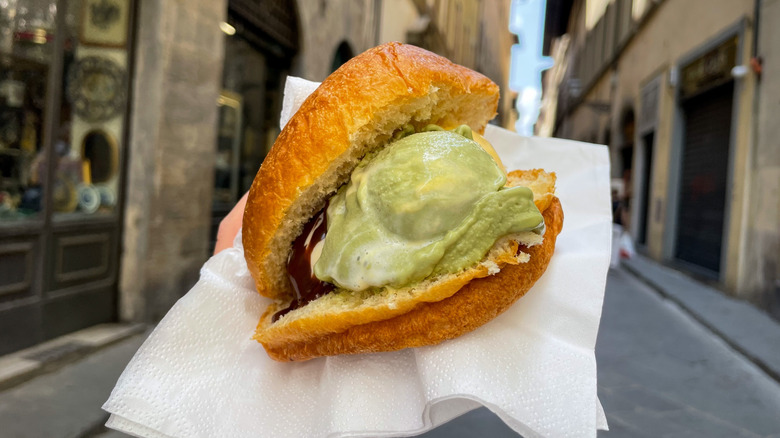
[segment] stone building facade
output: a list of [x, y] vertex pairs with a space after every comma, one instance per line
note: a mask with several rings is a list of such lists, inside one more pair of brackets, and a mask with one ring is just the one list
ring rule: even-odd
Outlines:
[[606, 144], [611, 148], [613, 186], [619, 189], [620, 212], [615, 216], [629, 231], [640, 252], [718, 285], [728, 292], [776, 312], [780, 303], [778, 288], [780, 257], [778, 217], [780, 202], [777, 146], [768, 144], [778, 127], [768, 120], [778, 111], [776, 79], [759, 70], [760, 58], [766, 66], [775, 66], [777, 9], [776, 1], [692, 0], [590, 0], [549, 2], [558, 9], [554, 17], [564, 30], [550, 36], [558, 66], [547, 74], [543, 117], [537, 128], [555, 136]]
[[217, 118], [217, 101], [222, 73], [225, 34], [220, 29], [220, 23], [226, 21], [227, 1], [139, 0], [138, 19], [126, 191], [127, 195], [124, 225], [119, 291], [119, 317], [126, 321], [157, 321], [197, 279], [200, 267], [209, 255], [210, 201], [212, 196]]
[[216, 104], [222, 72], [224, 35], [219, 26], [226, 16], [226, 2], [166, 0], [18, 0], [0, 5], [0, 200], [0, 354], [16, 350], [95, 324], [116, 321], [156, 321], [190, 287], [207, 255], [215, 153]]
[[780, 126], [777, 122], [777, 115], [780, 111], [780, 29], [780, 2], [775, 0], [762, 0], [758, 3], [759, 18], [755, 21], [758, 27], [756, 53], [760, 60], [761, 73], [756, 92], [754, 148], [749, 158], [749, 179], [747, 209], [748, 225], [744, 231], [744, 256], [742, 260], [742, 277], [740, 287], [747, 293], [769, 306], [774, 315], [780, 315], [780, 148], [777, 143], [780, 138]]
[[[466, 66], [482, 73], [499, 85], [501, 92], [497, 116], [491, 123], [513, 130], [517, 115], [515, 107], [516, 92], [509, 88], [511, 48], [518, 38], [509, 32], [510, 0], [497, 0], [488, 2], [473, 0], [436, 0], [427, 2], [417, 1], [409, 1], [417, 10], [417, 15], [405, 22], [399, 21], [396, 14], [382, 14], [382, 29], [392, 26], [404, 25], [407, 30], [404, 41], [417, 45], [442, 55], [456, 63]], [[396, 8], [399, 2], [384, 2]]]
[[316, 81], [324, 79], [347, 53], [351, 56], [382, 43], [396, 41], [414, 44], [440, 54], [457, 63], [481, 72], [499, 84], [502, 91], [497, 118], [494, 123], [508, 128], [513, 126], [515, 117], [513, 105], [515, 94], [509, 88], [509, 54], [515, 38], [508, 30], [510, 0], [483, 2], [472, 0], [435, 1], [388, 0], [297, 2], [301, 24], [301, 48], [292, 73]]
[[301, 31], [300, 37], [301, 47], [292, 74], [314, 81], [322, 81], [338, 66], [353, 56], [379, 44], [379, 21], [381, 10], [381, 2], [373, 0], [352, 1], [348, 0], [332, 0], [325, 2], [313, 2], [301, 1], [297, 2]]

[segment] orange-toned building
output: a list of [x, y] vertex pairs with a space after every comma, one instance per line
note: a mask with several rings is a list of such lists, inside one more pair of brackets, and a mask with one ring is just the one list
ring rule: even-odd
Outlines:
[[780, 309], [780, 190], [780, 155], [775, 140], [778, 134], [772, 115], [780, 111], [778, 78], [769, 72], [778, 65], [777, 29], [780, 8], [770, 2], [747, 0], [548, 0], [547, 51], [556, 59], [556, 66], [546, 74], [542, 115], [536, 130], [541, 134], [607, 144], [612, 158], [612, 176], [624, 209], [618, 218], [629, 231], [641, 253], [720, 286], [723, 290], [776, 312]]

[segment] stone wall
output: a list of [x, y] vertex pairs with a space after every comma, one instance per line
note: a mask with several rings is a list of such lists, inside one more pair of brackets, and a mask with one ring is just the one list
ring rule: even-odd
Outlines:
[[217, 112], [216, 104], [223, 64], [224, 36], [218, 25], [224, 20], [227, 8], [225, 0], [140, 0], [138, 16], [127, 178], [127, 191], [120, 282], [120, 319], [126, 321], [156, 321], [193, 285], [208, 254]]
[[[673, 248], [675, 209], [677, 204], [679, 153], [682, 143], [682, 111], [675, 86], [670, 81], [670, 72], [717, 38], [736, 29], [742, 29], [740, 65], [749, 65], [752, 55], [754, 2], [747, 0], [668, 0], [660, 3], [642, 24], [612, 67], [603, 72], [581, 99], [581, 104], [563, 118], [558, 134], [573, 139], [601, 142], [608, 137], [612, 145], [613, 171], [619, 171], [618, 151], [623, 142], [621, 124], [625, 110], [632, 109], [640, 121], [643, 117], [640, 92], [650, 81], [659, 80], [657, 120], [648, 210], [647, 253], [656, 260], [668, 262], [674, 259]], [[730, 293], [780, 313], [780, 163], [780, 149], [776, 146], [780, 131], [775, 116], [779, 109], [780, 81], [774, 73], [780, 70], [780, 50], [775, 43], [780, 37], [776, 24], [780, 18], [780, 0], [762, 0], [759, 27], [758, 54], [764, 58], [764, 73], [759, 80], [753, 72], [735, 81], [734, 105], [739, 109], [732, 128], [733, 136], [726, 228], [722, 247], [728, 260], [722, 268], [720, 285]], [[585, 19], [575, 5], [570, 53], [580, 49], [584, 40]], [[635, 175], [644, 167], [640, 133], [636, 130], [634, 159]], [[634, 8], [649, 6], [652, 2], [635, 2]], [[634, 178], [634, 193], [639, 193], [639, 178]], [[609, 104], [609, 110], [600, 110], [598, 104]], [[638, 215], [639, 202], [635, 202], [634, 216]]]
[[780, 112], [780, 49], [777, 43], [780, 39], [780, 29], [777, 25], [780, 21], [780, 0], [763, 0], [761, 4], [758, 45], [758, 55], [763, 58], [763, 73], [758, 87], [757, 100], [757, 124], [755, 136], [755, 151], [750, 160], [750, 206], [748, 214], [745, 249], [747, 253], [742, 271], [740, 288], [745, 296], [768, 307], [776, 316], [780, 316], [780, 148], [777, 143], [780, 136], [780, 126], [777, 122], [777, 116]]
[[510, 0], [501, 0], [488, 3], [481, 3], [480, 22], [479, 44], [475, 47], [477, 51], [474, 55], [477, 64], [473, 67], [494, 81], [500, 88], [500, 99], [497, 111], [497, 115], [493, 122], [505, 128], [514, 130], [515, 117], [513, 104], [516, 93], [509, 89], [511, 52], [514, 39], [508, 28], [508, 24], [510, 13]]
[[380, 6], [376, 0], [332, 0], [326, 2], [298, 1], [300, 42], [301, 47], [293, 74], [310, 80], [321, 81], [331, 73], [331, 65], [338, 46], [343, 42], [348, 42], [354, 56], [378, 44], [377, 24]]

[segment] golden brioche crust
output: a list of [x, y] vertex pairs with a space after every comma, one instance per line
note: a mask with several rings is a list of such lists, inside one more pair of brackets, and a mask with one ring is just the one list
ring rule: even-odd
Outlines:
[[257, 174], [250, 190], [243, 220], [243, 245], [248, 266], [260, 294], [273, 298], [291, 297], [292, 293], [284, 267], [293, 241], [309, 218], [324, 205], [325, 200], [348, 177], [360, 158], [368, 151], [385, 143], [395, 129], [408, 122], [419, 124], [436, 123], [443, 125], [466, 123], [479, 132], [483, 132], [486, 124], [494, 116], [498, 101], [498, 87], [486, 77], [423, 49], [398, 43], [388, 43], [365, 52], [349, 61], [332, 74], [305, 101], [280, 134]]
[[563, 211], [558, 197], [553, 197], [548, 207], [543, 213], [546, 229], [543, 243], [523, 250], [530, 255], [530, 262], [518, 265], [506, 264], [498, 274], [471, 281], [450, 297], [440, 301], [420, 303], [411, 311], [392, 318], [351, 327], [345, 331], [316, 337], [306, 336], [308, 340], [296, 342], [287, 337], [261, 342], [271, 358], [280, 361], [300, 361], [322, 356], [399, 350], [406, 348], [437, 344], [445, 340], [454, 338], [471, 331], [491, 320], [504, 311], [527, 292], [545, 271], [553, 254], [557, 237], [563, 227]]

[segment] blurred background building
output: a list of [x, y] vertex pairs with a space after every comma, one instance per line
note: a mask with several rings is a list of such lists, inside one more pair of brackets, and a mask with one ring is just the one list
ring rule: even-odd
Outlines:
[[757, 0], [548, 0], [544, 51], [554, 57], [556, 66], [545, 74], [542, 113], [535, 130], [540, 134], [606, 144], [610, 149], [617, 211], [615, 220], [628, 229], [639, 250], [650, 257], [717, 284], [722, 289], [780, 315], [780, 149], [777, 145], [780, 127], [776, 121], [780, 91], [780, 36], [776, 23], [780, 22], [780, 2]]
[[510, 128], [516, 119], [513, 94], [508, 92], [510, 48], [517, 38], [508, 31], [509, 1], [423, 0], [0, 0], [0, 355], [97, 323], [113, 321], [156, 322], [197, 280], [200, 268], [212, 251], [217, 225], [248, 187], [276, 136], [285, 77], [290, 74], [319, 82], [354, 55], [376, 45], [393, 40], [417, 44], [486, 74], [504, 89], [495, 123]]

